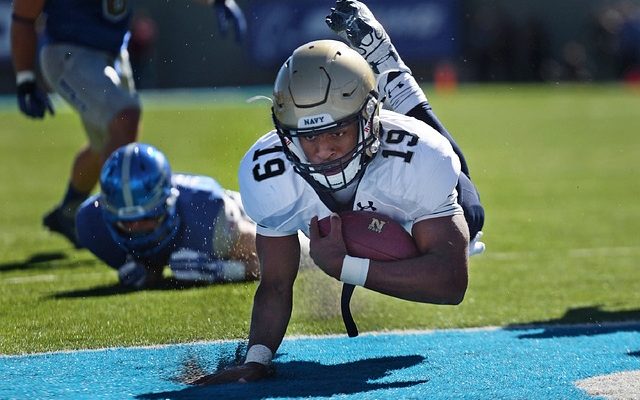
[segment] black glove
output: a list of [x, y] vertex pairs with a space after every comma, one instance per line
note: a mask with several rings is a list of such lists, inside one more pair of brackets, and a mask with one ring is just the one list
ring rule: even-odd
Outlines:
[[247, 25], [244, 14], [234, 0], [215, 0], [213, 4], [217, 17], [219, 30], [221, 35], [225, 36], [228, 31], [230, 23], [234, 25], [235, 38], [238, 43], [241, 43], [246, 35]]
[[21, 111], [28, 116], [34, 118], [43, 118], [48, 110], [51, 115], [54, 115], [54, 110], [51, 102], [46, 92], [45, 92], [39, 88], [34, 80], [28, 80], [21, 83], [17, 86], [17, 93], [18, 105]]

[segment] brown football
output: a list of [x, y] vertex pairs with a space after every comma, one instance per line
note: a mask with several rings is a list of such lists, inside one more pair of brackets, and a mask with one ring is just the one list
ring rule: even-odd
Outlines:
[[[342, 223], [342, 232], [347, 251], [350, 256], [382, 261], [391, 261], [412, 258], [420, 254], [412, 237], [399, 223], [387, 216], [379, 213], [368, 211], [348, 211], [339, 213]], [[318, 221], [320, 234], [325, 237], [330, 231], [330, 217], [326, 217]]]

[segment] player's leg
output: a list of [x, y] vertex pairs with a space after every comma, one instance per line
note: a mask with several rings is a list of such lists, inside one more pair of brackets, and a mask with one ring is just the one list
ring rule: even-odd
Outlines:
[[424, 93], [399, 55], [385, 30], [365, 4], [355, 0], [338, 0], [326, 20], [328, 26], [344, 39], [369, 62], [378, 80], [378, 91], [385, 99], [385, 106], [399, 113], [411, 116], [426, 123], [448, 139], [460, 160], [462, 173], [458, 186], [459, 201], [465, 213], [471, 234], [471, 238], [475, 238], [477, 232], [482, 228], [484, 221], [484, 212], [477, 190], [469, 178], [470, 174], [467, 162], [460, 147], [434, 113]]
[[378, 90], [385, 99], [385, 105], [396, 112], [414, 117], [430, 125], [448, 139], [461, 160], [465, 174], [469, 175], [466, 161], [459, 146], [437, 118], [430, 105], [424, 93], [411, 74], [410, 70], [402, 60], [385, 30], [365, 4], [354, 0], [338, 0], [335, 7], [327, 18], [327, 25], [344, 39], [368, 61], [377, 77], [378, 81]]
[[112, 57], [105, 53], [74, 46], [57, 44], [44, 47], [41, 54], [41, 63], [44, 75], [50, 86], [74, 108], [78, 111], [89, 139], [89, 144], [80, 149], [74, 160], [67, 190], [60, 204], [44, 217], [43, 224], [52, 231], [63, 235], [77, 246], [74, 218], [78, 206], [91, 192], [97, 183], [102, 163], [113, 150], [136, 139], [140, 115], [140, 104], [136, 94], [122, 84], [123, 80], [114, 69]]
[[386, 106], [399, 113], [408, 115], [427, 123], [448, 139], [461, 160], [463, 173], [469, 175], [467, 164], [462, 151], [453, 138], [436, 117], [424, 93], [411, 74], [410, 70], [402, 60], [391, 41], [389, 36], [382, 25], [378, 22], [373, 14], [365, 4], [354, 0], [338, 0], [335, 7], [327, 18], [327, 25], [344, 39], [368, 61], [378, 79], [378, 91], [384, 96]]
[[109, 69], [110, 79], [117, 88], [112, 95], [112, 100], [120, 105], [112, 110], [113, 116], [108, 122], [108, 134], [106, 142], [102, 148], [102, 155], [105, 161], [111, 153], [120, 147], [137, 140], [141, 116], [141, 106], [136, 93], [132, 69], [130, 64], [128, 51], [124, 47], [114, 63], [113, 70]]
[[385, 106], [399, 113], [405, 114], [419, 104], [428, 100], [412, 76], [410, 70], [399, 56], [387, 33], [366, 5], [358, 1], [352, 0], [337, 0], [336, 5], [326, 19], [327, 25], [368, 61], [378, 80], [378, 91], [385, 100]]
[[482, 230], [484, 223], [484, 209], [481, 203], [478, 192], [475, 186], [465, 174], [460, 174], [457, 187], [458, 195], [458, 203], [462, 206], [469, 229], [470, 234], [470, 238], [474, 239], [478, 233]]

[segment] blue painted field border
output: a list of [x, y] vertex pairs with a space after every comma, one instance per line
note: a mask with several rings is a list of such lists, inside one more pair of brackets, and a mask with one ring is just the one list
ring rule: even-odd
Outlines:
[[305, 336], [285, 339], [276, 358], [279, 378], [250, 385], [233, 384], [214, 387], [191, 387], [175, 381], [185, 369], [197, 367], [208, 373], [233, 358], [238, 341], [219, 341], [160, 346], [53, 352], [44, 354], [0, 357], [0, 399], [50, 398], [81, 399], [87, 398], [106, 399], [136, 398], [140, 399], [245, 398], [294, 399], [300, 398], [407, 399], [415, 398], [446, 399], [520, 398], [533, 399], [587, 399], [591, 398], [573, 385], [575, 381], [595, 376], [640, 369], [640, 321], [597, 325], [569, 325], [368, 333], [354, 339], [339, 335], [317, 337]]

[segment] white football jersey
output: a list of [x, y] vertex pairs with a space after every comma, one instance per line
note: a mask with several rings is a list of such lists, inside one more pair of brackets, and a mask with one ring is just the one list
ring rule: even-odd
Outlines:
[[[413, 224], [422, 220], [464, 213], [457, 202], [456, 187], [460, 170], [460, 162], [447, 139], [422, 121], [390, 111], [381, 110], [382, 131], [379, 150], [367, 167], [356, 190], [353, 209], [375, 211], [389, 216], [401, 224], [410, 232]], [[245, 155], [240, 165], [239, 178], [241, 196], [246, 212], [258, 224], [257, 233], [267, 236], [282, 236], [294, 234], [299, 230], [309, 236], [309, 223], [312, 217], [324, 218], [332, 213], [309, 184], [294, 171], [292, 163], [287, 160], [276, 131], [271, 131], [259, 139]]]

